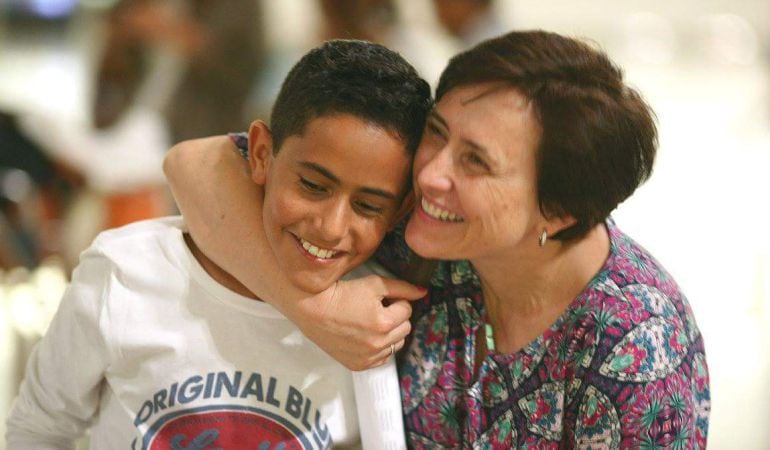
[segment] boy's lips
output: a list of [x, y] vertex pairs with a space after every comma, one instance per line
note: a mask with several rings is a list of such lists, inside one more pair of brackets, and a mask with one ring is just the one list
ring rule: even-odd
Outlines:
[[317, 261], [329, 261], [338, 258], [347, 252], [344, 251], [326, 248], [318, 246], [307, 240], [292, 233], [293, 236], [306, 255]]

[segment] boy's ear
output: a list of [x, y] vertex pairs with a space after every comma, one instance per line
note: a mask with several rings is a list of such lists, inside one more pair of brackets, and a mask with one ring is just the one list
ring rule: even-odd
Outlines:
[[248, 157], [252, 180], [259, 185], [263, 185], [266, 183], [267, 175], [272, 155], [272, 135], [268, 126], [262, 120], [256, 120], [250, 125], [248, 141]]
[[408, 188], [408, 191], [405, 195], [396, 213], [393, 217], [393, 220], [389, 227], [389, 231], [391, 230], [409, 214], [413, 209], [415, 205], [415, 197], [413, 188]]

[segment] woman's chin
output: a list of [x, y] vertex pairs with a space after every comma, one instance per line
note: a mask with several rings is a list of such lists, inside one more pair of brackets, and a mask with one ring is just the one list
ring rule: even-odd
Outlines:
[[440, 250], [441, 246], [435, 239], [422, 232], [410, 222], [405, 231], [405, 240], [410, 249], [423, 258], [432, 259], [449, 259]]

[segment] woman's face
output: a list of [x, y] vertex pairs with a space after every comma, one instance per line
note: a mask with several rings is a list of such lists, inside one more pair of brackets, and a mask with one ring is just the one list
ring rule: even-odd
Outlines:
[[475, 259], [502, 256], [512, 250], [517, 252], [538, 246], [538, 238], [546, 222], [539, 210], [536, 177], [536, 150], [540, 134], [539, 124], [527, 99], [514, 89], [491, 84], [482, 84], [452, 89], [440, 100], [428, 119], [423, 137], [414, 162], [414, 177], [417, 205], [406, 229], [406, 239], [410, 247], [423, 257], [435, 259]]

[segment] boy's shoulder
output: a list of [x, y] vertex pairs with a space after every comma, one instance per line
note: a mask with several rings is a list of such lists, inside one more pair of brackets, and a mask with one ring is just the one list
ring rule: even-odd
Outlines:
[[137, 257], [149, 261], [159, 253], [166, 254], [181, 242], [181, 235], [186, 228], [182, 216], [170, 216], [136, 222], [117, 228], [107, 230], [100, 233], [93, 242], [91, 246], [84, 254], [95, 252], [118, 264], [127, 260], [135, 261]]

